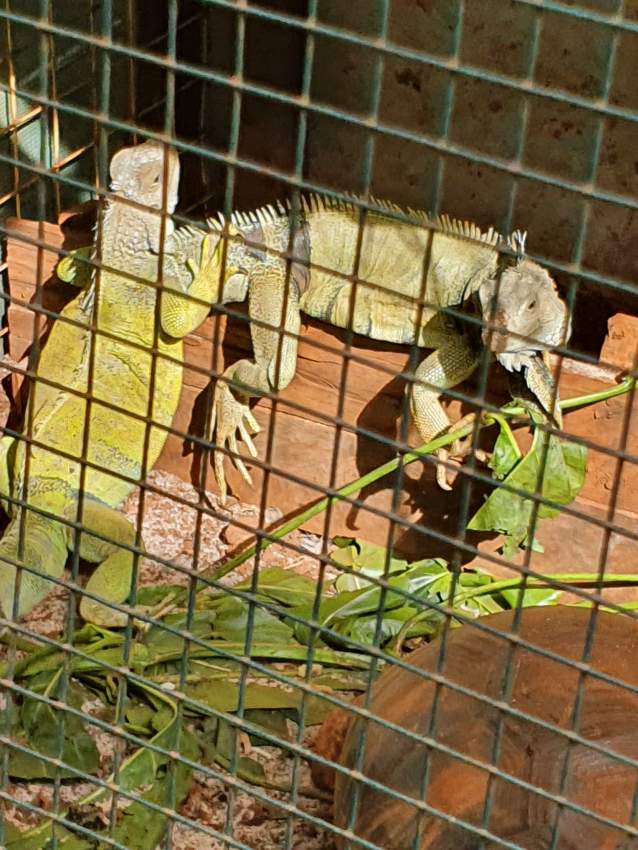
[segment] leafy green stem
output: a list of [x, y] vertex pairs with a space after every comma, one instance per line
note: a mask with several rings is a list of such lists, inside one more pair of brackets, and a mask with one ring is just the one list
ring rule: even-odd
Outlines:
[[[586, 406], [604, 401], [626, 393], [634, 388], [637, 380], [635, 376], [629, 374], [621, 383], [596, 392], [581, 396], [574, 397], [560, 401], [559, 406], [562, 411], [571, 410], [580, 407]], [[509, 418], [513, 417], [526, 415], [526, 410], [522, 407], [507, 407], [501, 410], [501, 414]], [[494, 418], [494, 414], [489, 414], [488, 419]]]
[[[202, 573], [202, 577], [215, 581], [220, 579], [232, 572], [256, 554], [258, 549], [262, 551], [270, 545], [282, 539], [327, 509], [331, 503], [348, 497], [358, 492], [365, 487], [396, 471], [400, 465], [406, 466], [471, 434], [474, 429], [474, 423], [470, 422], [463, 427], [435, 438], [416, 449], [399, 456], [374, 469], [323, 498], [293, 517], [278, 528], [264, 535], [253, 544], [220, 566], [215, 567]], [[636, 382], [636, 378], [630, 375], [621, 383], [597, 392], [560, 401], [562, 411], [600, 402], [625, 393], [632, 389]], [[497, 422], [512, 434], [504, 418], [526, 415], [526, 410], [522, 408], [506, 408], [497, 413], [487, 415], [480, 423], [480, 427], [489, 427]]]
[[461, 439], [472, 433], [475, 424], [469, 423], [464, 427], [440, 436], [411, 451], [391, 460], [338, 489], [332, 494], [319, 500], [262, 538], [261, 542], [256, 542], [222, 565], [203, 573], [204, 577], [217, 580], [233, 571], [256, 554], [258, 548], [262, 550], [296, 530], [311, 519], [325, 511], [332, 502], [347, 498], [367, 486], [396, 471], [401, 464], [405, 466]]
[[[582, 573], [569, 573], [547, 574], [542, 579], [538, 579], [529, 577], [525, 579], [519, 577], [494, 581], [480, 586], [471, 588], [458, 594], [455, 601], [460, 603], [468, 599], [483, 595], [494, 595], [506, 590], [514, 590], [523, 585], [523, 582], [526, 589], [552, 587], [557, 582], [578, 585], [600, 582], [600, 574], [589, 572]], [[612, 573], [606, 575], [605, 581], [606, 585], [616, 584], [621, 585], [629, 585], [638, 584], [638, 573]]]

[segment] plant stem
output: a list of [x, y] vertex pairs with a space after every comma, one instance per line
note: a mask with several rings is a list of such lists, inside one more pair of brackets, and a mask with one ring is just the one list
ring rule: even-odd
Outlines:
[[[259, 534], [256, 542], [220, 566], [212, 568], [202, 573], [203, 577], [214, 581], [220, 579], [236, 569], [256, 554], [258, 547], [261, 551], [296, 530], [311, 519], [325, 511], [331, 503], [348, 497], [384, 477], [396, 471], [400, 465], [406, 466], [470, 434], [474, 429], [474, 423], [468, 423], [464, 427], [440, 436], [370, 471], [358, 479], [347, 484], [307, 508], [273, 531]], [[559, 406], [563, 411], [607, 400], [630, 391], [636, 383], [636, 377], [628, 376], [622, 383], [594, 393], [561, 401]], [[487, 414], [478, 427], [489, 427], [497, 422], [500, 417], [511, 417], [525, 415], [526, 411], [522, 408], [506, 408], [492, 416]]]
[[237, 568], [256, 554], [258, 547], [262, 550], [273, 543], [281, 539], [327, 509], [331, 502], [346, 498], [383, 477], [397, 470], [400, 464], [406, 466], [472, 433], [475, 424], [470, 423], [459, 430], [445, 434], [370, 471], [358, 479], [343, 486], [330, 495], [319, 500], [295, 516], [275, 530], [258, 535], [261, 539], [222, 565], [201, 574], [207, 578], [218, 580]]
[[[586, 395], [563, 400], [559, 402], [560, 409], [564, 411], [604, 401], [623, 394], [633, 389], [636, 383], [637, 378], [629, 374], [621, 383], [605, 389]], [[525, 408], [521, 407], [503, 408], [500, 413], [508, 417], [525, 415]]]
[[[598, 583], [601, 577], [596, 573], [588, 572], [586, 573], [570, 573], [548, 574], [541, 579], [528, 577], [525, 581], [519, 577], [494, 581], [476, 588], [472, 588], [457, 595], [455, 602], [483, 595], [493, 595], [504, 590], [515, 589], [525, 583], [526, 589], [534, 589], [553, 586], [554, 581], [566, 584], [573, 584]], [[638, 573], [611, 573], [606, 575], [605, 584], [609, 585], [613, 584], [628, 585], [638, 584]]]

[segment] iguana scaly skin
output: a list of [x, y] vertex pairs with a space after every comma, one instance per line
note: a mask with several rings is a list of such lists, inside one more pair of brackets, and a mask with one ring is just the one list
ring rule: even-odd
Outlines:
[[[219, 275], [219, 254], [208, 252], [201, 275], [193, 280], [186, 264], [201, 252], [201, 238], [191, 244], [186, 236], [174, 239], [172, 221], [161, 210], [173, 213], [177, 200], [179, 165], [176, 152], [151, 142], [118, 151], [111, 161], [112, 197], [103, 208], [97, 228], [101, 269], [88, 276], [75, 261], [62, 261], [59, 276], [83, 287], [75, 299], [64, 308], [40, 354], [29, 402], [31, 448], [21, 439], [3, 438], [3, 456], [7, 463], [0, 482], [0, 497], [9, 495], [53, 516], [10, 505], [12, 519], [0, 544], [0, 607], [5, 618], [24, 615], [53, 588], [46, 576], [60, 577], [76, 540], [74, 529], [54, 518], [82, 523], [79, 556], [98, 565], [86, 586], [89, 591], [106, 600], [122, 604], [130, 594], [134, 555], [117, 544], [135, 545], [135, 529], [116, 508], [155, 461], [162, 448], [178, 402], [182, 378], [182, 337], [206, 318], [216, 285], [215, 263]], [[79, 609], [86, 620], [109, 626], [125, 625], [126, 615], [84, 596]], [[157, 310], [160, 256], [163, 256], [161, 282], [168, 287]], [[147, 415], [160, 427], [151, 426], [145, 451]], [[182, 297], [185, 291], [204, 301], [205, 305]], [[151, 350], [156, 343], [158, 355], [154, 365]], [[81, 482], [82, 458], [88, 460]], [[156, 312], [161, 324], [156, 333]]]
[[[481, 344], [478, 335], [464, 330], [440, 308], [463, 306], [474, 300], [488, 325], [481, 338], [507, 369], [528, 371], [528, 384], [543, 395], [541, 405], [549, 411], [555, 391], [538, 353], [565, 343], [570, 333], [570, 314], [547, 271], [531, 260], [503, 256], [505, 248], [522, 253], [524, 235], [516, 232], [507, 240], [491, 229], [484, 233], [476, 225], [383, 204], [384, 211], [363, 213], [356, 205], [313, 196], [304, 200], [301, 216], [280, 205], [245, 214], [235, 213], [229, 223], [209, 221], [210, 233], [202, 252], [203, 261], [220, 240], [222, 226], [237, 234], [227, 245], [228, 272], [214, 299], [219, 303], [248, 299], [251, 324], [254, 359], [242, 359], [227, 368], [216, 387], [213, 418], [216, 445], [237, 452], [237, 431], [253, 456], [257, 454], [250, 435], [259, 429], [248, 405], [250, 397], [285, 388], [295, 375], [301, 313], [374, 339], [436, 349], [418, 366], [410, 392], [410, 409], [423, 442], [427, 442], [451, 425], [438, 399], [441, 392], [468, 378], [479, 362]], [[213, 461], [222, 499], [227, 495], [222, 454], [218, 450]], [[234, 460], [245, 479], [251, 484], [249, 473], [239, 457]], [[414, 223], [398, 220], [396, 213], [409, 217]], [[294, 258], [288, 271], [284, 253]]]

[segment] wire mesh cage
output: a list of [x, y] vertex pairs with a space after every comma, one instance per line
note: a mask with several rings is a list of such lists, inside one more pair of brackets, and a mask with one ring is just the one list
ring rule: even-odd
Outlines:
[[[638, 7], [633, 0], [261, 0], [3, 0], [0, 4], [0, 212], [4, 374], [1, 498], [8, 518], [0, 546], [0, 611], [3, 626], [0, 845], [12, 850], [70, 848], [505, 848], [532, 850], [638, 847], [638, 754], [636, 650], [638, 438], [632, 419], [638, 335], [634, 291], [638, 229]], [[453, 456], [462, 437], [469, 440], [462, 462]]]

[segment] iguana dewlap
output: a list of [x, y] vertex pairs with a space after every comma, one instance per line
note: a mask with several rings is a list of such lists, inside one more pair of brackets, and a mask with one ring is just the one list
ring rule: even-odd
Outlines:
[[[550, 412], [554, 387], [546, 382], [539, 353], [564, 343], [570, 334], [570, 320], [566, 304], [560, 299], [551, 276], [540, 265], [523, 258], [507, 260], [502, 249], [521, 250], [525, 237], [517, 232], [506, 240], [491, 229], [484, 234], [477, 226], [383, 204], [386, 213], [362, 212], [356, 205], [314, 197], [304, 201], [300, 216], [281, 206], [233, 216], [229, 228], [236, 236], [227, 243], [228, 270], [222, 287], [217, 286], [217, 303], [248, 299], [254, 357], [231, 364], [217, 384], [214, 403], [215, 446], [237, 452], [237, 431], [253, 456], [257, 455], [249, 433], [259, 429], [248, 405], [250, 397], [285, 388], [295, 375], [301, 313], [374, 339], [435, 349], [416, 369], [410, 392], [410, 409], [421, 438], [425, 443], [449, 428], [449, 419], [438, 400], [441, 393], [469, 377], [480, 361], [480, 337], [441, 309], [462, 307], [475, 300], [487, 325], [481, 338], [509, 371], [524, 369], [534, 374], [534, 391], [545, 393], [540, 404]], [[215, 472], [223, 499], [227, 493], [221, 452], [215, 451]], [[220, 240], [220, 224], [210, 220], [209, 251]], [[240, 457], [233, 458], [248, 483], [251, 479]], [[409, 222], [396, 218], [397, 213], [410, 218]], [[293, 258], [288, 269], [285, 254]]]
[[[136, 545], [136, 530], [115, 507], [129, 494], [159, 456], [178, 403], [182, 378], [182, 337], [205, 319], [213, 292], [210, 287], [218, 255], [210, 254], [204, 276], [194, 281], [188, 269], [188, 240], [175, 240], [170, 215], [176, 206], [179, 172], [177, 152], [151, 142], [118, 151], [111, 161], [112, 196], [103, 208], [97, 227], [96, 257], [103, 267], [87, 275], [85, 266], [65, 259], [60, 265], [59, 276], [83, 286], [76, 298], [63, 309], [39, 356], [24, 429], [34, 443], [5, 436], [2, 441], [6, 463], [0, 478], [0, 495], [27, 502], [28, 510], [6, 501], [12, 520], [0, 544], [0, 608], [5, 619], [25, 614], [53, 588], [46, 576], [61, 577], [69, 550], [79, 545], [80, 557], [97, 564], [86, 590], [106, 600], [122, 603], [130, 596], [134, 556], [127, 547]], [[85, 596], [79, 609], [86, 620], [112, 626], [126, 623], [126, 615]], [[170, 290], [164, 293], [157, 312], [159, 279]], [[205, 301], [205, 306], [183, 298], [185, 290]], [[84, 530], [77, 538], [74, 529], [60, 520], [80, 524]]]

